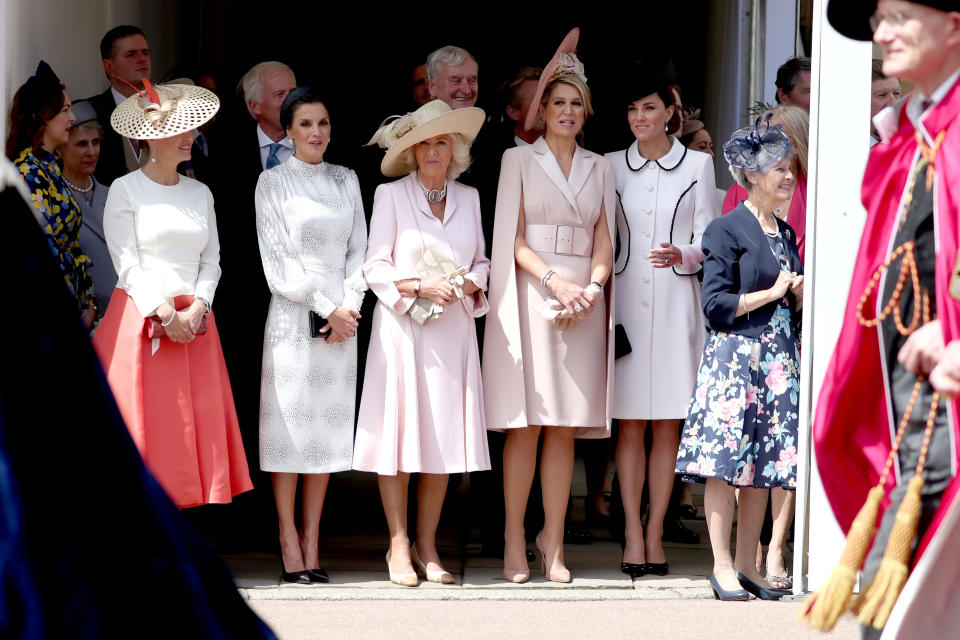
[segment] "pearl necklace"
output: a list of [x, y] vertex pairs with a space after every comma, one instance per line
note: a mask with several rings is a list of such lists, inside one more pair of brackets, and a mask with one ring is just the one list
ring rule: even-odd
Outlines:
[[89, 186], [85, 188], [81, 188], [75, 185], [68, 180], [64, 176], [64, 180], [71, 189], [76, 193], [85, 194], [89, 193], [93, 190], [94, 186], [94, 182], [92, 176], [88, 176]]
[[422, 181], [419, 175], [419, 172], [417, 172], [418, 181], [423, 192], [429, 204], [436, 204], [441, 202], [445, 199], [447, 192], [447, 186], [445, 181], [442, 190], [428, 188]]

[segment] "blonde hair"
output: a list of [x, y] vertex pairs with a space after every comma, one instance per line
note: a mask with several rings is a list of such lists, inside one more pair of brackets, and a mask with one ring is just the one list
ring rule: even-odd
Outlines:
[[809, 115], [805, 109], [792, 105], [779, 104], [761, 114], [761, 119], [771, 113], [775, 122], [782, 123], [784, 132], [789, 137], [791, 146], [798, 163], [799, 172], [806, 176], [807, 170]]
[[[451, 137], [452, 147], [452, 157], [447, 170], [447, 179], [454, 180], [459, 176], [471, 165], [470, 147], [463, 135], [456, 133], [443, 134]], [[417, 163], [414, 149], [416, 145], [412, 145], [399, 154], [397, 162], [404, 167], [404, 173], [408, 174], [417, 169]]]
[[[588, 118], [594, 115], [592, 104], [592, 94], [584, 79], [577, 75], [568, 73], [560, 76], [548, 83], [544, 90], [540, 100], [540, 107], [545, 108], [552, 92], [558, 84], [567, 84], [577, 89], [583, 101], [585, 117]], [[583, 144], [584, 135], [582, 127], [576, 137], [578, 143]]]

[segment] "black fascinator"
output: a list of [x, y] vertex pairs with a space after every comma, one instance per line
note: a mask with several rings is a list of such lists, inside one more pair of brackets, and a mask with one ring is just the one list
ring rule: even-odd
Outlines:
[[736, 130], [723, 148], [723, 155], [727, 162], [733, 167], [749, 170], [757, 170], [780, 159], [790, 147], [789, 138], [782, 130], [781, 125], [770, 126], [772, 115], [768, 114], [765, 118], [758, 118], [753, 125]]
[[676, 84], [677, 75], [673, 62], [661, 56], [647, 56], [628, 64], [624, 70], [619, 82], [620, 88], [620, 103], [628, 104], [655, 93], [668, 92], [670, 86]]
[[48, 96], [52, 93], [59, 91], [62, 83], [49, 65], [45, 61], [41, 60], [38, 65], [35, 74], [28, 79], [21, 89], [21, 102], [28, 113], [36, 113], [40, 110]]

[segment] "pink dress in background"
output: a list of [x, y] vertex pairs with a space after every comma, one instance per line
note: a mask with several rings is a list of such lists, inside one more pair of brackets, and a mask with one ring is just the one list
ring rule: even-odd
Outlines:
[[[481, 373], [474, 318], [484, 315], [489, 307], [485, 294], [490, 265], [485, 253], [477, 190], [449, 180], [443, 223], [432, 214], [414, 173], [396, 181], [377, 187], [363, 272], [370, 288], [379, 298], [373, 316], [354, 450], [353, 469], [387, 475], [418, 472], [442, 474], [490, 469], [482, 398]], [[416, 278], [415, 270], [424, 250], [433, 249], [453, 257], [454, 261], [471, 269], [466, 276], [481, 290], [447, 306], [440, 317], [419, 325], [406, 313], [416, 298], [401, 296], [394, 282]]]
[[[796, 235], [796, 244], [802, 261], [804, 258], [805, 222], [807, 187], [807, 180], [805, 175], [798, 173], [794, 193], [790, 207], [787, 213], [786, 222], [793, 228]], [[726, 215], [749, 197], [747, 190], [735, 182], [728, 190], [722, 204], [721, 215]]]

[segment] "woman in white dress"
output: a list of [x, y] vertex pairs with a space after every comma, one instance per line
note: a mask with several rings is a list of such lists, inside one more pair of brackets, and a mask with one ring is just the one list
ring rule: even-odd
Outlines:
[[[625, 150], [607, 154], [614, 167], [619, 198], [618, 227], [620, 250], [615, 267], [617, 288], [616, 321], [629, 342], [630, 352], [618, 358], [615, 367], [614, 416], [621, 421], [615, 457], [625, 511], [625, 544], [621, 570], [634, 578], [647, 573], [665, 575], [668, 567], [662, 545], [663, 522], [674, 481], [674, 468], [680, 428], [696, 381], [696, 371], [706, 334], [700, 306], [700, 285], [696, 276], [704, 257], [699, 244], [704, 228], [718, 215], [713, 168], [710, 155], [685, 148], [672, 134], [680, 130], [681, 118], [668, 74], [651, 72], [637, 63], [623, 81], [629, 92], [624, 98], [628, 122], [637, 141]], [[639, 508], [645, 477], [649, 477], [650, 508], [645, 536]], [[644, 442], [648, 420], [654, 435], [648, 465]], [[620, 354], [626, 345], [618, 344]]]
[[[290, 92], [281, 106], [280, 120], [296, 150], [286, 162], [262, 173], [256, 189], [257, 232], [263, 268], [272, 296], [264, 336], [260, 420], [260, 467], [271, 473], [278, 516], [283, 580], [296, 583], [325, 582], [329, 579], [318, 563], [318, 530], [329, 474], [351, 469], [357, 360], [355, 333], [366, 284], [361, 274], [366, 244], [366, 227], [357, 176], [351, 169], [322, 162], [332, 131], [326, 106], [312, 90], [302, 87]], [[294, 518], [298, 474], [303, 474], [302, 525], [298, 532]]]

